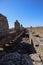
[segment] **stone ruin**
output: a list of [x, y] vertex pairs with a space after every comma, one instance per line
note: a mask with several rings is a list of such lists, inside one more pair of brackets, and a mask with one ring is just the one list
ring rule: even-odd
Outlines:
[[21, 23], [21, 26], [18, 20], [16, 20], [14, 24], [14, 28], [16, 32], [19, 32], [23, 30], [23, 27]]
[[[0, 14], [0, 37], [3, 36], [5, 36], [6, 32], [7, 34], [9, 30], [9, 27], [7, 17], [2, 14]], [[23, 28], [21, 24], [20, 26], [20, 24], [17, 19], [14, 24], [14, 30], [12, 31], [20, 32], [22, 29]]]
[[17, 19], [14, 24], [15, 28], [15, 29], [18, 33], [20, 30], [20, 24]]
[[1, 14], [0, 15], [0, 36], [6, 35], [4, 34], [7, 33], [9, 28], [7, 17]]

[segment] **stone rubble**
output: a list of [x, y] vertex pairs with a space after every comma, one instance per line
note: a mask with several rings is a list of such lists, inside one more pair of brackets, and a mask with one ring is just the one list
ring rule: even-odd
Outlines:
[[32, 60], [34, 65], [43, 65], [40, 58], [38, 54], [30, 54], [30, 56]]

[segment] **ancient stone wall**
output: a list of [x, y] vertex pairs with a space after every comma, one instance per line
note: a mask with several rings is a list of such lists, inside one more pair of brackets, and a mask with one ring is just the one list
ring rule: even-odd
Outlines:
[[8, 32], [9, 26], [8, 24], [7, 17], [3, 16], [5, 15], [0, 14], [0, 36], [3, 35]]
[[15, 28], [15, 30], [19, 32], [20, 30], [20, 24], [17, 19], [14, 24]]

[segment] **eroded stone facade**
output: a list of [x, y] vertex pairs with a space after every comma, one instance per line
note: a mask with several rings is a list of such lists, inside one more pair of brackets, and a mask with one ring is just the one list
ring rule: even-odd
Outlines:
[[8, 24], [7, 17], [3, 16], [5, 15], [0, 14], [0, 36], [3, 35], [8, 32], [9, 26]]
[[19, 32], [20, 30], [20, 24], [17, 19], [14, 24], [15, 28], [15, 30]]

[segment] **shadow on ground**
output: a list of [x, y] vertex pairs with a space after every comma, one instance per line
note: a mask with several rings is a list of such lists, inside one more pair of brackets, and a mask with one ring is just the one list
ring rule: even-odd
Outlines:
[[12, 52], [16, 52], [15, 51], [21, 54], [27, 54], [25, 53], [29, 54], [36, 53], [36, 51], [33, 45], [28, 43], [23, 42], [21, 43], [14, 43], [14, 44], [10, 46], [4, 47], [4, 51], [8, 53]]
[[31, 57], [30, 58], [29, 54], [37, 53], [36, 52], [33, 46], [34, 45], [31, 45], [27, 43], [23, 42], [24, 43], [13, 43], [15, 44], [9, 47], [5, 47], [4, 51], [0, 54], [0, 65], [33, 65], [33, 63]]
[[[4, 46], [4, 51], [2, 52], [0, 52], [0, 65], [33, 65], [32, 59], [30, 58], [29, 54], [33, 54], [37, 52], [36, 51], [33, 45], [33, 41], [32, 44], [27, 43], [23, 42], [22, 43], [20, 38], [18, 39], [14, 42], [11, 42], [13, 43], [9, 45], [11, 46]], [[27, 35], [23, 37], [28, 37], [28, 35]]]

